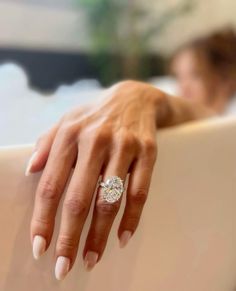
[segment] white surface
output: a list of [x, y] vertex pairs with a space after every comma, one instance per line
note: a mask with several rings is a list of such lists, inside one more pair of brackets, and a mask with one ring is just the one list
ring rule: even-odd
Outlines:
[[35, 189], [39, 176], [24, 177], [24, 170], [30, 154], [30, 148], [22, 147], [7, 148], [0, 150], [0, 218], [1, 240], [0, 256], [1, 260], [0, 269], [0, 291], [7, 291], [45, 290], [56, 291], [145, 291], [235, 291], [236, 257], [236, 224], [236, 213], [235, 209], [236, 201], [235, 189], [236, 167], [235, 159], [236, 151], [236, 120], [223, 119], [225, 121], [205, 122], [192, 124], [158, 133], [159, 157], [155, 169], [149, 196], [138, 231], [125, 249], [119, 250], [116, 234], [117, 227], [122, 211], [118, 216], [102, 260], [91, 273], [85, 273], [81, 259], [82, 241], [78, 257], [79, 259], [65, 281], [60, 283], [55, 280], [53, 272], [54, 263], [53, 259], [54, 241], [49, 251], [40, 261], [33, 261], [29, 239], [29, 227]]
[[66, 112], [71, 108], [91, 101], [98, 97], [101, 92], [99, 85], [96, 81], [85, 81], [76, 83], [70, 86], [61, 86], [54, 94], [46, 96], [29, 88], [26, 73], [20, 68], [13, 64], [7, 64], [0, 67], [0, 133], [0, 146], [17, 144], [30, 143], [34, 142], [40, 134], [49, 128]]
[[[52, 125], [66, 112], [71, 108], [93, 101], [100, 95], [102, 89], [95, 80], [86, 80], [78, 82], [69, 86], [60, 86], [56, 92], [48, 96], [43, 95], [29, 88], [26, 74], [21, 68], [13, 64], [8, 64], [0, 66], [0, 146], [35, 142], [39, 135], [46, 130]], [[165, 78], [157, 78], [150, 80], [153, 84], [170, 93], [173, 93], [174, 89], [173, 79]]]

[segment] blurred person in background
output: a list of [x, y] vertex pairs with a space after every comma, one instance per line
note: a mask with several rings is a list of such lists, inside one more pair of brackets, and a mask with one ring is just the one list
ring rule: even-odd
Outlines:
[[[156, 135], [157, 129], [179, 124], [189, 121], [216, 115], [225, 111], [229, 101], [235, 93], [236, 59], [236, 43], [235, 34], [231, 31], [224, 31], [205, 38], [199, 39], [181, 48], [172, 59], [171, 67], [179, 83], [181, 98], [173, 97], [146, 83], [129, 80], [121, 82], [104, 91], [104, 96], [96, 102], [85, 107], [75, 108], [60, 119], [57, 124], [42, 136], [37, 142], [26, 170], [26, 176], [43, 170], [36, 193], [35, 204], [31, 224], [31, 238], [34, 257], [38, 258], [46, 251], [50, 244], [54, 230], [54, 224], [59, 202], [74, 167], [74, 170], [63, 203], [60, 229], [55, 249], [56, 262], [55, 267], [55, 275], [57, 279], [62, 280], [71, 269], [76, 259], [81, 233], [90, 208], [94, 195], [96, 196], [92, 219], [83, 251], [83, 256], [86, 269], [91, 270], [101, 259], [106, 246], [112, 225], [120, 206], [123, 186], [118, 188], [108, 177], [117, 178], [121, 184], [129, 175], [125, 207], [118, 231], [118, 236], [121, 248], [125, 246], [133, 235], [139, 223], [143, 208], [147, 198], [153, 169], [157, 155], [157, 144]], [[104, 193], [109, 195], [113, 193], [119, 194], [119, 198], [112, 201], [105, 198]], [[100, 175], [104, 181], [96, 191]]]
[[176, 77], [179, 89], [179, 95], [192, 101], [200, 102], [206, 106], [211, 108], [218, 113], [222, 113], [227, 112], [228, 108], [236, 95], [236, 35], [233, 29], [224, 29], [205, 37], [199, 38], [185, 45], [181, 46], [173, 56], [170, 63], [170, 72]]

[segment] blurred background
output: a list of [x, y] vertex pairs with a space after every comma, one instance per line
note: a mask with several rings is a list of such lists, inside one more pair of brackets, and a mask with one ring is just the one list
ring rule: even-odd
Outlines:
[[198, 100], [210, 106], [218, 112], [225, 110], [228, 100], [234, 100], [234, 113], [236, 113], [236, 38], [235, 30], [236, 24], [236, 0], [228, 0], [110, 0], [0, 0], [0, 146], [35, 142], [39, 135], [59, 119], [65, 112], [74, 107], [94, 100], [101, 92], [103, 88], [111, 85], [118, 81], [130, 78], [149, 82], [167, 92], [179, 96]]
[[118, 80], [127, 78], [146, 79], [165, 74], [167, 61], [170, 55], [183, 43], [204, 34], [226, 26], [235, 27], [236, 23], [235, 13], [236, 9], [236, 0], [230, 0], [135, 0], [129, 1], [117, 0], [0, 0], [0, 63], [14, 61], [26, 70], [31, 86], [40, 90], [49, 91], [55, 90], [61, 83], [70, 84], [81, 79], [96, 79], [103, 85], [107, 86]]

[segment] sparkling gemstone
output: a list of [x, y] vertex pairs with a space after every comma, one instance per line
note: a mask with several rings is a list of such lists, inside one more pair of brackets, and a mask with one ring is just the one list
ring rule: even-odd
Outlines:
[[112, 203], [118, 201], [124, 191], [123, 181], [118, 177], [114, 176], [115, 177], [109, 177], [105, 182], [101, 183], [101, 185], [103, 188], [103, 197], [107, 202]]

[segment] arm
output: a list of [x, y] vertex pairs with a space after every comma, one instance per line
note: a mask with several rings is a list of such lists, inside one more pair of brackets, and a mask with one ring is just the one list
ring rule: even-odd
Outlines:
[[163, 105], [159, 106], [164, 109], [162, 110], [164, 111], [161, 119], [159, 122], [158, 127], [166, 127], [176, 125], [190, 121], [201, 119], [213, 116], [216, 114], [213, 110], [207, 107], [200, 103], [195, 103], [189, 100], [184, 99], [180, 97], [178, 98], [169, 95], [165, 95]]
[[153, 96], [155, 106], [156, 110], [157, 120], [157, 128], [167, 127], [176, 125], [191, 121], [197, 120], [210, 117], [217, 114], [211, 109], [200, 103], [193, 102], [189, 100], [169, 95], [163, 92], [157, 88], [145, 83], [133, 81], [124, 81], [114, 86], [115, 89], [117, 85], [117, 87], [121, 90], [120, 93], [125, 92], [130, 92], [130, 94], [137, 94], [138, 97], [141, 91], [142, 93], [148, 95]]

